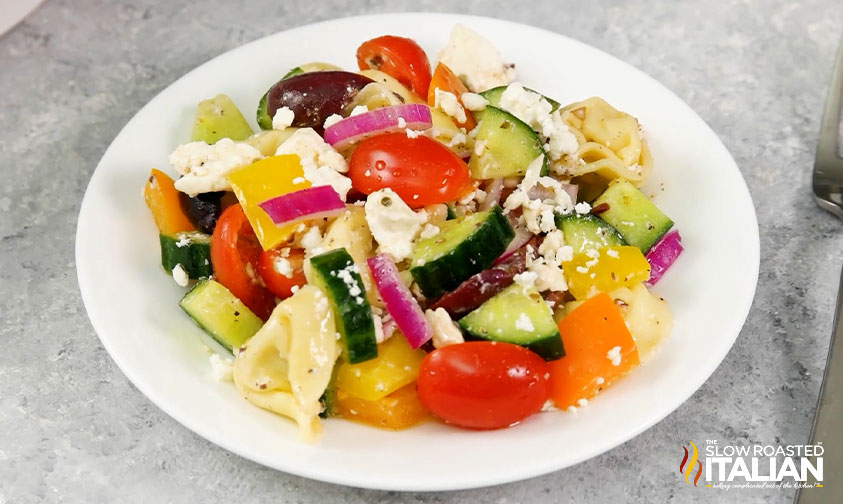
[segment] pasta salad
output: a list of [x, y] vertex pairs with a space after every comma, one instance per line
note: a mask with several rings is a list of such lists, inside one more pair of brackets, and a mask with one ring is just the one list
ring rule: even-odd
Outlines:
[[247, 401], [295, 421], [305, 441], [317, 439], [323, 417], [338, 417], [390, 429], [404, 429], [429, 418], [470, 429], [507, 428], [543, 410], [575, 410], [651, 356], [670, 331], [673, 322], [666, 301], [650, 290], [683, 251], [680, 237], [671, 220], [639, 189], [654, 167], [639, 121], [596, 96], [565, 105], [516, 81], [514, 65], [506, 63], [493, 44], [464, 25], [455, 26], [432, 71], [426, 52], [410, 38], [388, 35], [362, 42], [356, 53], [359, 70], [347, 71], [326, 63], [304, 63], [285, 74], [258, 100], [256, 133], [228, 95], [218, 95], [197, 105], [190, 141], [176, 148], [168, 159], [176, 178], [153, 168], [142, 193], [158, 229], [162, 267], [185, 292], [179, 307], [225, 351], [211, 353], [210, 366], [218, 379], [230, 381]]

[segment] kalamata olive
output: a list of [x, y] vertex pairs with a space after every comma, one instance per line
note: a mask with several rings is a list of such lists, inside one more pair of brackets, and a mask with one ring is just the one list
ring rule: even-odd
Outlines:
[[184, 193], [180, 193], [180, 203], [182, 210], [194, 226], [203, 233], [212, 234], [222, 210], [222, 198], [225, 192], [209, 192], [199, 194], [194, 197], [191, 197]]
[[514, 252], [508, 257], [499, 263], [468, 278], [455, 289], [439, 298], [430, 308], [434, 309], [442, 307], [454, 317], [458, 317], [468, 313], [478, 307], [483, 303], [497, 294], [513, 283], [515, 275], [526, 270], [526, 247], [522, 247]]
[[299, 74], [279, 81], [268, 92], [266, 102], [266, 113], [271, 119], [279, 108], [286, 106], [294, 112], [293, 127], [311, 127], [321, 134], [324, 120], [332, 114], [340, 114], [362, 88], [374, 81], [362, 75], [343, 71], [322, 71]]

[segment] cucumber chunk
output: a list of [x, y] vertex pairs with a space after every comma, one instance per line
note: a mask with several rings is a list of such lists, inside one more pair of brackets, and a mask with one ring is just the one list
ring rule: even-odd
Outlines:
[[[524, 175], [529, 164], [544, 152], [541, 139], [527, 124], [508, 112], [492, 106], [487, 106], [482, 119], [477, 127], [476, 142], [484, 142], [485, 147], [479, 155], [476, 148], [469, 161], [469, 168], [473, 178], [484, 179]], [[541, 174], [546, 176], [548, 168], [548, 162], [545, 156]]]
[[597, 250], [605, 246], [626, 245], [625, 240], [613, 227], [599, 217], [592, 214], [583, 214], [573, 213], [569, 214], [556, 214], [555, 219], [557, 228], [562, 230], [565, 243], [573, 248], [575, 253], [581, 253], [590, 250]]
[[263, 321], [258, 317], [227, 289], [221, 284], [213, 280], [202, 280], [189, 290], [178, 304], [187, 313], [196, 324], [211, 336], [221, 345], [230, 351], [234, 348], [239, 348], [262, 327]]
[[211, 99], [200, 102], [197, 107], [190, 141], [203, 141], [212, 145], [222, 138], [229, 138], [234, 141], [240, 141], [249, 137], [253, 132], [238, 108], [227, 95], [221, 94]]
[[551, 310], [536, 289], [514, 284], [495, 296], [457, 322], [472, 337], [487, 340], [511, 343], [523, 346], [533, 351], [547, 361], [558, 359], [565, 355], [563, 344]]
[[490, 210], [469, 215], [439, 224], [440, 232], [431, 238], [423, 239], [416, 243], [411, 260], [411, 274], [426, 298], [434, 298], [454, 289], [471, 276], [489, 267], [495, 259], [503, 253], [514, 236], [514, 231], [499, 207], [495, 206]]
[[161, 258], [162, 266], [169, 274], [179, 263], [191, 279], [209, 278], [212, 273], [212, 267], [210, 261], [210, 236], [196, 231], [180, 232], [173, 235], [160, 235]]
[[[491, 106], [499, 108], [501, 96], [508, 86], [499, 86], [479, 93], [482, 96], [488, 101]], [[543, 95], [544, 99], [552, 106], [551, 111], [555, 111], [560, 107], [560, 103], [548, 97]], [[474, 111], [474, 119], [478, 122], [482, 119], [484, 111]], [[536, 91], [526, 87], [523, 89], [534, 93], [541, 94]]]
[[366, 361], [377, 357], [377, 345], [371, 307], [367, 300], [364, 285], [356, 265], [346, 249], [341, 248], [310, 258], [310, 264], [314, 279], [313, 283], [322, 289], [327, 296], [333, 307], [341, 342], [346, 360], [352, 364]]
[[616, 179], [611, 182], [606, 190], [593, 202], [592, 207], [604, 204], [608, 205], [608, 209], [600, 214], [601, 218], [615, 228], [628, 244], [638, 247], [645, 255], [659, 239], [670, 230], [674, 222], [658, 209], [643, 193], [627, 180], [621, 179]]

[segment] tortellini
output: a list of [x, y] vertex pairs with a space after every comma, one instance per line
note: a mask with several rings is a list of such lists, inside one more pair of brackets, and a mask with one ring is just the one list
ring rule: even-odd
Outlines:
[[637, 346], [641, 362], [648, 360], [655, 352], [660, 343], [669, 333], [673, 325], [673, 319], [666, 301], [655, 293], [651, 292], [642, 284], [638, 284], [631, 289], [624, 287], [614, 290], [609, 293], [614, 300], [620, 305], [620, 311]]
[[320, 400], [330, 381], [334, 364], [340, 353], [334, 316], [324, 293], [315, 286], [305, 285], [296, 294], [277, 305], [266, 324], [241, 348], [234, 362], [233, 378], [238, 391], [249, 401], [257, 406], [291, 418], [297, 422], [302, 438], [307, 441], [314, 441], [322, 428], [318, 416], [322, 408]]
[[579, 147], [576, 158], [568, 160], [569, 164], [554, 166], [556, 170], [568, 176], [573, 177], [594, 173], [605, 179], [623, 178], [639, 186], [652, 171], [652, 158], [636, 118], [613, 107], [600, 97], [593, 97], [586, 100], [570, 104], [562, 109], [562, 118], [578, 141]]

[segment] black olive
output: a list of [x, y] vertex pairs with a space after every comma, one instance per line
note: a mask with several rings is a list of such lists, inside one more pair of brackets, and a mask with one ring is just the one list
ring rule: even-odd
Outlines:
[[226, 192], [209, 192], [199, 194], [194, 197], [190, 197], [184, 193], [180, 193], [180, 204], [183, 211], [194, 226], [205, 234], [212, 234], [222, 210], [221, 198]]

